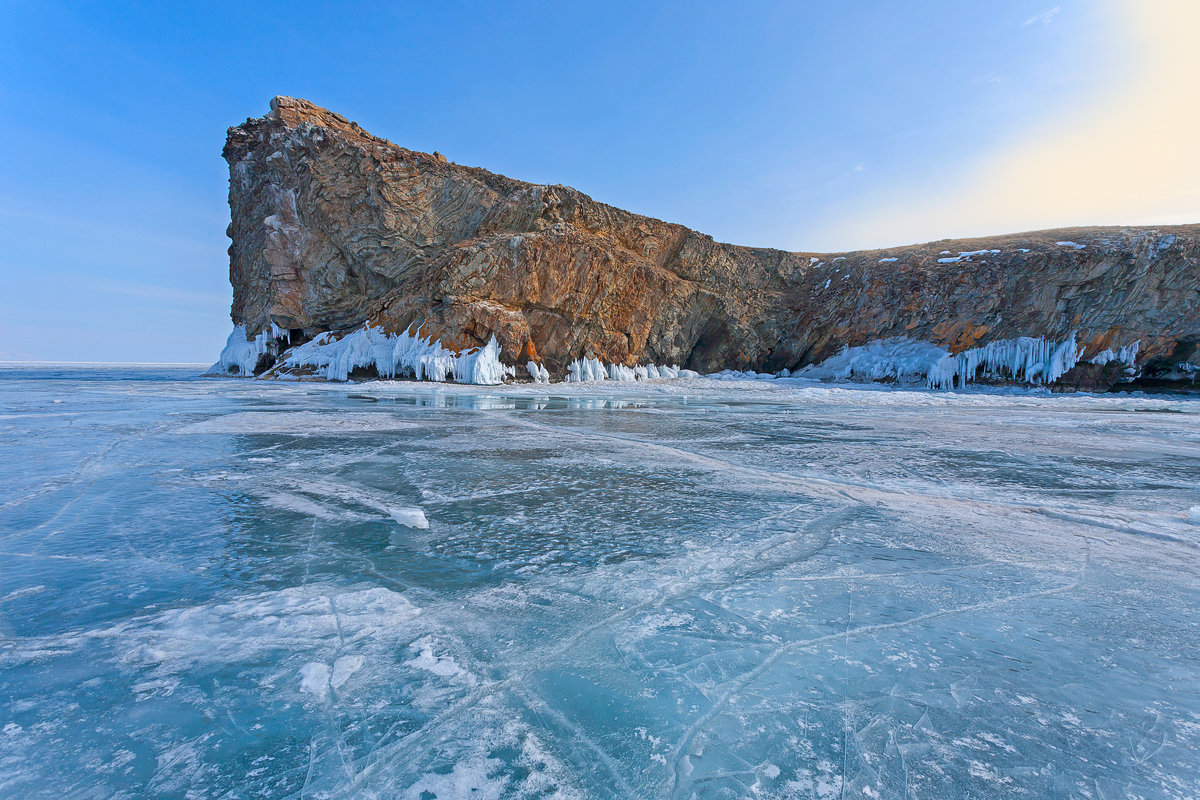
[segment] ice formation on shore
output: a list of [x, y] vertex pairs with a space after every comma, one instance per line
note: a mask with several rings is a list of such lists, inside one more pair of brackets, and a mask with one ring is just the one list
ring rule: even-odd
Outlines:
[[1114, 361], [1123, 363], [1131, 367], [1136, 366], [1136, 358], [1140, 343], [1140, 340], [1128, 345], [1114, 350], [1111, 348], [1104, 350], [1089, 360], [1089, 363], [1099, 365], [1105, 365]]
[[1054, 382], [1076, 365], [1080, 354], [1073, 331], [1064, 342], [1056, 343], [1042, 338], [1025, 337], [991, 342], [986, 345], [943, 357], [926, 373], [929, 388], [942, 389], [961, 388], [978, 376], [981, 371], [985, 377], [1006, 379], [1031, 384], [1046, 384]]
[[567, 382], [589, 382], [609, 380], [616, 381], [629, 381], [659, 379], [690, 378], [700, 377], [699, 373], [676, 366], [656, 365], [651, 364], [629, 367], [618, 364], [607, 365], [595, 358], [580, 358], [568, 365]]
[[270, 343], [280, 338], [286, 337], [286, 331], [271, 323], [270, 327], [257, 335], [253, 340], [249, 340], [244, 325], [236, 325], [229, 336], [217, 362], [205, 374], [236, 375], [243, 377], [251, 377], [261, 355], [267, 353]]
[[345, 381], [353, 370], [361, 368], [374, 368], [380, 378], [389, 378], [409, 374], [416, 379], [443, 382], [451, 378], [458, 383], [496, 385], [515, 374], [515, 369], [499, 362], [500, 347], [494, 335], [485, 346], [457, 354], [443, 347], [439, 341], [423, 339], [418, 333], [386, 334], [381, 327], [365, 326], [339, 339], [333, 339], [331, 333], [324, 333], [291, 351], [284, 362], [285, 367], [315, 367], [318, 374], [330, 380]]
[[[955, 354], [929, 342], [899, 337], [872, 341], [860, 346], [843, 348], [838, 354], [796, 372], [795, 377], [832, 381], [894, 381], [904, 383], [923, 383], [930, 389], [959, 389], [981, 377], [1041, 386], [1055, 382], [1081, 361], [1082, 352], [1073, 333], [1059, 343], [1039, 337], [1021, 337], [996, 341]], [[344, 382], [355, 369], [374, 369], [380, 378], [408, 377], [422, 380], [498, 386], [517, 372], [499, 360], [500, 346], [493, 335], [487, 345], [458, 354], [443, 347], [439, 341], [423, 338], [417, 333], [386, 334], [381, 327], [367, 325], [339, 338], [328, 332], [281, 354], [284, 369], [311, 367], [319, 377]], [[633, 381], [701, 377], [697, 372], [674, 366], [648, 364], [630, 367], [589, 357], [569, 363], [565, 382]], [[261, 356], [272, 352], [273, 343], [286, 339], [288, 332], [273, 325], [249, 341], [242, 325], [236, 326], [210, 374], [252, 376]], [[1116, 362], [1135, 369], [1139, 342], [1099, 352], [1086, 362], [1101, 366]], [[771, 379], [788, 375], [727, 370], [707, 376], [719, 380]], [[552, 382], [546, 366], [531, 360], [525, 368], [535, 384]]]
[[870, 342], [861, 346], [848, 348], [816, 365], [811, 365], [796, 373], [801, 377], [828, 380], [897, 380], [927, 378], [931, 367], [947, 355], [947, 351], [927, 342], [901, 338], [890, 338]]
[[778, 378], [791, 377], [791, 372], [786, 369], [777, 374], [773, 373], [762, 373], [751, 370], [742, 371], [727, 369], [716, 373], [710, 373], [704, 377], [712, 380], [727, 381], [758, 380], [756, 381], [774, 380]]
[[[923, 382], [931, 389], [961, 388], [979, 377], [1003, 379], [1026, 384], [1041, 385], [1055, 382], [1079, 362], [1081, 353], [1073, 333], [1060, 343], [1039, 337], [1021, 337], [996, 341], [952, 355], [944, 349], [927, 342], [903, 338], [877, 340], [858, 347], [847, 348], [817, 365], [812, 365], [796, 373], [801, 377], [828, 380], [887, 380]], [[1137, 342], [1117, 350], [1107, 349], [1091, 359], [1091, 363], [1102, 365], [1114, 360], [1134, 366], [1138, 347]]]

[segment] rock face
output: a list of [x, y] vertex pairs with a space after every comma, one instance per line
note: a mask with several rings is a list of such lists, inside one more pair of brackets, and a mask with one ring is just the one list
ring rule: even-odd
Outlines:
[[[955, 353], [1021, 335], [1059, 341], [1075, 333], [1083, 362], [1103, 351], [1138, 344], [1135, 366], [1152, 377], [1186, 376], [1200, 335], [1200, 226], [1068, 229], [841, 254], [796, 253], [723, 244], [695, 231], [598, 203], [570, 187], [530, 184], [399, 147], [308, 101], [276, 96], [268, 115], [229, 129], [224, 155], [230, 167], [232, 317], [250, 336], [283, 328], [290, 345], [371, 323], [393, 333], [416, 330], [453, 351], [482, 346], [494, 335], [506, 363], [542, 362], [558, 378], [574, 359], [591, 356], [611, 364], [676, 364], [705, 373], [724, 369], [791, 370], [834, 356], [843, 348], [896, 337], [926, 341]], [[1059, 380], [1065, 386], [1104, 388], [1130, 377], [1125, 366], [1080, 364]]]

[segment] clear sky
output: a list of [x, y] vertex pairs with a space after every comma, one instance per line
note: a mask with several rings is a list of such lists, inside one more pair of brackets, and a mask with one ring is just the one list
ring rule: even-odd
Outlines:
[[1200, 31], [1200, 4], [1190, 0], [869, 0], [713, 3], [528, 3], [76, 2], [0, 0], [0, 103], [0, 246], [0, 359], [152, 361], [214, 361], [229, 329], [227, 167], [219, 155], [227, 126], [266, 112], [269, 97], [282, 93], [315, 101], [402, 145], [534, 182], [570, 184], [605, 202], [696, 228], [725, 241], [800, 250], [841, 250], [1062, 225], [1200, 221], [1200, 90], [1192, 44]]

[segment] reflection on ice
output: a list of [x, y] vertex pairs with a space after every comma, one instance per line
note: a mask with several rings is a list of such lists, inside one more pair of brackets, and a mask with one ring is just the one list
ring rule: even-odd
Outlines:
[[1188, 400], [1007, 394], [946, 394], [755, 382], [676, 381], [668, 385], [474, 388], [375, 383], [338, 387], [193, 380], [184, 373], [80, 373], [0, 375], [0, 434], [11, 457], [0, 462], [0, 795], [18, 797], [638, 797], [1193, 797], [1200, 793], [1200, 652], [1197, 561], [1200, 416]]

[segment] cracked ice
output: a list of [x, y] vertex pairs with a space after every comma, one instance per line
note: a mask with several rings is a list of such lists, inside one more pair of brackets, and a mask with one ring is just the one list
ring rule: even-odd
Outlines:
[[196, 380], [183, 370], [25, 369], [0, 372], [0, 486], [0, 796], [86, 796], [403, 798], [612, 797], [1196, 797], [1200, 788], [1200, 524], [1200, 404], [1180, 398], [969, 392], [955, 394], [684, 378], [670, 383], [478, 387], [379, 382], [344, 386]]

